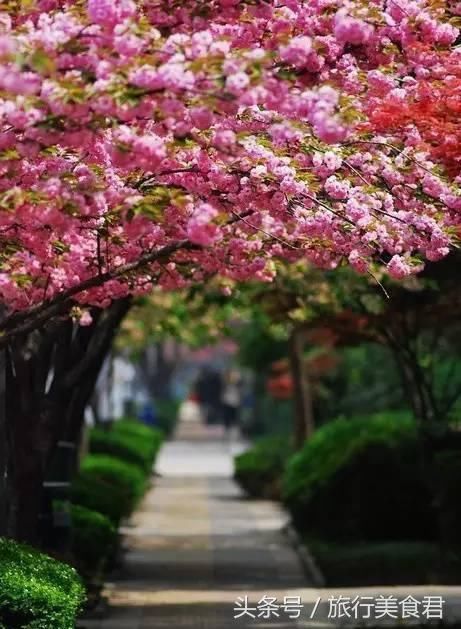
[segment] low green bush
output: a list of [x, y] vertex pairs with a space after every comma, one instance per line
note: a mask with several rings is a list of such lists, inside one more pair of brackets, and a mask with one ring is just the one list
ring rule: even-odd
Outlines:
[[85, 600], [85, 592], [80, 578], [74, 568], [55, 560], [29, 547], [4, 538], [0, 538], [0, 625], [8, 629], [72, 629], [75, 625], [75, 619]]
[[79, 473], [72, 485], [72, 500], [77, 503], [82, 505], [91, 510], [97, 511], [108, 517], [114, 526], [118, 526], [122, 518], [129, 514], [129, 510], [124, 499], [120, 500], [119, 492], [112, 487], [108, 487], [108, 483], [95, 480], [91, 474]]
[[344, 587], [386, 585], [416, 585], [444, 583], [458, 583], [461, 565], [461, 556], [451, 550], [442, 549], [435, 542], [407, 542], [355, 543], [343, 545], [327, 543], [309, 539], [306, 544], [325, 578], [327, 587]]
[[436, 535], [435, 514], [433, 500], [420, 464], [420, 454], [416, 426], [410, 417], [400, 413], [380, 413], [367, 418], [339, 419], [320, 428], [305, 445], [288, 463], [283, 481], [283, 499], [291, 512], [295, 525], [303, 532], [326, 539], [373, 540], [377, 541], [414, 539], [421, 540], [434, 539]]
[[72, 550], [78, 567], [85, 577], [98, 577], [102, 571], [107, 560], [115, 553], [117, 545], [117, 531], [110, 519], [99, 512], [74, 504], [71, 508], [72, 536]]
[[163, 439], [162, 431], [143, 425], [135, 420], [122, 420], [116, 422], [108, 429], [97, 427], [93, 428], [90, 433], [90, 452], [96, 454], [107, 454], [118, 458], [141, 467], [146, 474], [150, 472]]
[[234, 475], [236, 480], [249, 495], [254, 497], [275, 498], [280, 498], [280, 482], [286, 463], [292, 452], [288, 438], [282, 437], [267, 437], [259, 440], [248, 450], [234, 458], [235, 470]]
[[133, 440], [133, 444], [136, 444], [145, 454], [145, 456], [149, 455], [152, 460], [154, 460], [164, 440], [164, 432], [158, 428], [149, 426], [135, 419], [121, 419], [113, 424], [113, 430], [118, 434]]
[[150, 464], [148, 458], [137, 448], [132, 446], [131, 439], [117, 433], [111, 429], [93, 428], [90, 433], [89, 451], [93, 454], [105, 454], [116, 457], [130, 463], [137, 465], [145, 471], [147, 471]]
[[157, 428], [148, 425], [136, 419], [130, 418], [124, 418], [117, 421], [113, 424], [114, 429], [123, 434], [134, 436], [148, 440], [153, 436], [155, 440], [162, 436], [162, 432]]
[[113, 523], [117, 526], [122, 518], [131, 514], [136, 505], [145, 492], [147, 484], [147, 479], [145, 474], [139, 466], [128, 463], [115, 457], [99, 454], [89, 454], [83, 461], [79, 473], [73, 483], [72, 490], [72, 501], [89, 509], [98, 511], [111, 519]]

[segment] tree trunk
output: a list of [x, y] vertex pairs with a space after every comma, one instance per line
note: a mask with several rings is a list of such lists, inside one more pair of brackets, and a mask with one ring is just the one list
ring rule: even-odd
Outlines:
[[8, 534], [16, 539], [38, 545], [39, 537], [39, 527], [38, 516], [41, 510], [42, 484], [44, 469], [44, 459], [47, 439], [46, 426], [42, 423], [41, 410], [36, 404], [35, 377], [36, 371], [34, 362], [32, 345], [24, 342], [16, 342], [14, 347], [9, 348], [6, 369], [6, 418], [7, 446], [10, 452], [11, 462], [8, 473], [10, 500]]
[[315, 429], [313, 409], [313, 402], [309, 376], [306, 364], [303, 355], [304, 346], [303, 333], [301, 329], [294, 328], [291, 334], [290, 341], [290, 357], [291, 369], [294, 387], [294, 443], [296, 449], [300, 449], [306, 440], [310, 438]]
[[[107, 355], [111, 349], [114, 338], [121, 323], [131, 306], [131, 298], [117, 301], [104, 313], [104, 317], [100, 321], [99, 328], [88, 347], [84, 358], [84, 362], [74, 373], [70, 373], [66, 379], [66, 386], [72, 390], [72, 396], [66, 417], [64, 438], [78, 444], [84, 420], [84, 412], [93, 395], [97, 381]], [[78, 381], [78, 387], [76, 387], [76, 381]]]
[[44, 464], [36, 439], [40, 437], [29, 422], [27, 417], [17, 418], [18, 427], [23, 426], [25, 430], [23, 436], [18, 435], [19, 430], [15, 432], [13, 452], [14, 456], [14, 489], [9, 530], [9, 535], [20, 541], [26, 542], [35, 545], [39, 545], [41, 540], [41, 528], [39, 518], [42, 508]]
[[8, 447], [9, 443], [7, 431], [6, 410], [6, 367], [5, 354], [4, 350], [0, 350], [0, 536], [4, 536], [8, 534], [9, 523], [10, 497], [9, 475], [10, 467], [10, 455]]
[[414, 416], [423, 431], [431, 432], [435, 424], [439, 424], [441, 419], [434, 389], [434, 384], [422, 365], [417, 352], [412, 348], [411, 339], [402, 335], [397, 335], [387, 332], [384, 336], [400, 373], [404, 394], [407, 399]]
[[60, 456], [56, 465], [55, 460], [60, 444], [76, 454], [85, 408], [93, 392], [99, 371], [119, 325], [130, 306], [130, 298], [117, 301], [105, 311], [95, 313], [93, 325], [85, 328], [79, 327], [69, 319], [48, 325], [46, 329], [33, 333], [9, 346], [7, 365], [7, 383], [6, 428], [13, 467], [9, 478], [12, 489], [11, 514], [9, 532], [11, 537], [37, 545], [44, 537], [50, 539], [49, 530], [40, 524], [40, 515], [45, 511], [51, 514], [50, 493], [48, 489], [48, 507], [46, 508], [43, 488], [45, 480], [55, 482], [70, 482], [71, 470], [75, 467], [68, 456]]
[[141, 355], [139, 364], [150, 393], [155, 399], [163, 399], [167, 400], [171, 399], [171, 380], [176, 364], [175, 360], [169, 360], [166, 355], [165, 343], [161, 342], [148, 345], [144, 350]]
[[258, 436], [264, 432], [263, 405], [263, 399], [265, 392], [265, 385], [267, 374], [258, 372], [255, 372], [253, 376], [253, 397], [252, 422], [250, 433], [250, 436]]

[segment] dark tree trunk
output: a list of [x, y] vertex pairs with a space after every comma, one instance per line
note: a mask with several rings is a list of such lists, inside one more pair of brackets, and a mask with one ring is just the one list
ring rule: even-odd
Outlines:
[[21, 438], [15, 430], [15, 437], [13, 442], [14, 470], [13, 498], [11, 508], [8, 534], [18, 540], [30, 543], [34, 545], [39, 545], [41, 528], [38, 519], [42, 509], [44, 462], [37, 444], [37, 440], [40, 436], [38, 430], [34, 430], [26, 417], [19, 418], [17, 415], [16, 419], [19, 431], [24, 426], [24, 433]]
[[10, 497], [9, 534], [19, 540], [37, 544], [39, 537], [38, 515], [41, 509], [42, 489], [46, 457], [50, 441], [49, 426], [40, 401], [38, 387], [43, 384], [42, 369], [47, 373], [45, 347], [35, 332], [29, 339], [15, 342], [14, 346], [9, 347], [6, 364], [6, 417], [8, 444], [11, 462], [8, 479]]
[[11, 463], [10, 459], [8, 434], [7, 433], [6, 410], [6, 401], [5, 397], [6, 389], [6, 367], [5, 354], [4, 350], [0, 350], [0, 536], [4, 536], [8, 534], [8, 528], [10, 504], [10, 498], [9, 475]]
[[301, 329], [294, 328], [291, 334], [290, 341], [290, 357], [291, 369], [294, 387], [294, 444], [296, 449], [300, 449], [306, 440], [310, 438], [315, 429], [312, 394], [309, 375], [303, 355], [304, 345], [303, 333]]
[[79, 441], [84, 418], [85, 408], [89, 405], [94, 392], [97, 380], [106, 358], [111, 349], [114, 338], [121, 323], [131, 307], [131, 298], [116, 301], [107, 311], [103, 313], [90, 343], [86, 345], [84, 354], [78, 363], [66, 376], [64, 383], [65, 390], [72, 393], [66, 414], [62, 438], [72, 441], [77, 445]]
[[86, 406], [90, 399], [105, 356], [109, 350], [117, 329], [130, 306], [131, 300], [127, 298], [116, 302], [105, 311], [94, 312], [92, 326], [80, 327], [69, 319], [49, 324], [45, 329], [33, 333], [9, 346], [7, 362], [7, 385], [6, 428], [13, 466], [9, 480], [12, 495], [9, 531], [12, 537], [35, 544], [40, 543], [40, 514], [45, 503], [43, 487], [45, 481], [69, 483], [73, 465], [68, 456], [55, 458], [60, 448], [65, 445], [72, 457], [76, 454]]
[[253, 396], [254, 402], [252, 412], [252, 433], [250, 430], [250, 435], [258, 435], [264, 433], [263, 401], [263, 399], [265, 392], [265, 385], [267, 374], [263, 373], [255, 372], [253, 382]]
[[168, 360], [166, 354], [165, 345], [161, 342], [154, 344], [148, 345], [142, 353], [140, 360], [140, 366], [150, 393], [156, 399], [163, 399], [167, 400], [171, 398], [171, 380], [176, 364], [175, 360]]
[[421, 429], [429, 434], [444, 418], [441, 414], [434, 389], [434, 382], [427, 370], [422, 364], [421, 358], [416, 348], [416, 342], [417, 336], [412, 337], [409, 333], [405, 334], [406, 328], [402, 332], [386, 330], [382, 333], [391, 351], [400, 374], [404, 394], [416, 420], [419, 422]]
[[436, 403], [431, 386], [426, 380], [423, 369], [420, 366], [416, 357], [404, 356], [402, 359], [402, 367], [404, 374], [403, 378], [405, 383], [406, 393], [416, 419], [419, 421], [422, 426], [428, 426], [435, 423], [439, 417]]

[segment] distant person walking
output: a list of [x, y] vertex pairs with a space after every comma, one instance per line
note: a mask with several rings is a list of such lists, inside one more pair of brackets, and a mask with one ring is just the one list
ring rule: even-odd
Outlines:
[[222, 393], [222, 408], [223, 422], [227, 433], [230, 433], [232, 429], [238, 424], [242, 395], [241, 386], [241, 380], [240, 373], [235, 369], [229, 369], [225, 375]]
[[196, 383], [195, 389], [204, 414], [206, 423], [209, 424], [218, 423], [220, 419], [222, 388], [222, 379], [219, 373], [209, 367], [205, 367], [202, 371], [199, 376]]

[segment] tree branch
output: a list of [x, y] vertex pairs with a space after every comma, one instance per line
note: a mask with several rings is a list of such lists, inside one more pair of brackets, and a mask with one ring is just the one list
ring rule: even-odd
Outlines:
[[[138, 260], [118, 266], [110, 270], [87, 279], [46, 301], [19, 312], [14, 312], [0, 321], [0, 349], [6, 346], [16, 336], [26, 334], [39, 327], [51, 318], [66, 313], [71, 305], [73, 297], [82, 292], [102, 285], [109, 281], [139, 270], [158, 260], [171, 255], [180, 250], [184, 251], [201, 250], [201, 246], [193, 243], [187, 239], [182, 239], [141, 256]], [[235, 216], [228, 220], [224, 226], [229, 226], [252, 214], [252, 209]]]
[[88, 279], [66, 290], [47, 301], [36, 305], [24, 311], [18, 312], [8, 316], [0, 322], [0, 332], [4, 332], [0, 339], [0, 348], [5, 347], [10, 340], [19, 335], [25, 334], [39, 327], [52, 317], [57, 316], [66, 312], [73, 297], [86, 290], [100, 286], [109, 281], [138, 270], [147, 265], [180, 250], [189, 250], [201, 248], [187, 240], [181, 240], [144, 255], [136, 261], [118, 266], [111, 270]]

